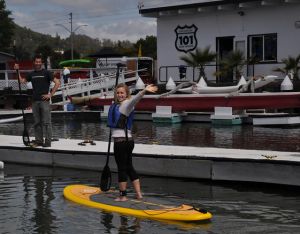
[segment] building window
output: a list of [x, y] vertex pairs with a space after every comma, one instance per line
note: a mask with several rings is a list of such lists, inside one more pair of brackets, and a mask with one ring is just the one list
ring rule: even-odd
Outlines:
[[272, 62], [277, 61], [277, 34], [264, 34], [262, 35], [253, 35], [248, 37], [249, 53], [249, 57], [251, 58], [255, 58], [261, 62]]
[[[6, 64], [5, 63], [1, 63], [0, 61], [0, 70], [6, 70]], [[5, 80], [5, 73], [4, 72], [0, 72], [0, 80]]]

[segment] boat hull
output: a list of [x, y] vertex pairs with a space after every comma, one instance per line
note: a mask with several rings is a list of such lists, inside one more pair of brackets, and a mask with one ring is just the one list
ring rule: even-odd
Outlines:
[[[172, 106], [172, 111], [175, 112], [188, 111], [192, 112], [201, 111], [213, 111], [215, 106], [227, 107], [231, 107], [236, 110], [247, 109], [277, 109], [300, 108], [300, 92], [281, 93], [242, 93], [234, 96], [223, 94], [200, 95], [202, 94], [176, 94], [165, 97], [158, 98], [158, 95], [146, 95], [136, 106], [136, 110], [145, 111], [155, 111], [157, 106]], [[93, 98], [88, 105], [97, 107], [111, 104], [113, 100], [112, 98]]]

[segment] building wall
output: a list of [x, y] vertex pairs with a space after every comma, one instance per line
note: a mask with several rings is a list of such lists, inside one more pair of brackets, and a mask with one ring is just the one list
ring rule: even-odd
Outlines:
[[[207, 13], [203, 13], [169, 16], [161, 17], [157, 19], [157, 27], [158, 69], [162, 66], [177, 66], [185, 63], [179, 57], [185, 54], [176, 50], [175, 46], [176, 34], [174, 30], [178, 25], [182, 26], [195, 24], [198, 28], [196, 35], [198, 43], [198, 47], [203, 48], [210, 45], [212, 51], [216, 51], [216, 37], [235, 36], [234, 41], [245, 41], [245, 50], [247, 54], [247, 39], [248, 35], [260, 34], [277, 33], [277, 61], [280, 62], [282, 58], [290, 56], [295, 57], [300, 54], [300, 28], [295, 28], [295, 21], [300, 21], [300, 4], [288, 4], [277, 6], [262, 6], [257, 8], [239, 9], [244, 11], [244, 15], [240, 17], [238, 10], [232, 11], [216, 11]], [[270, 74], [281, 75], [281, 74], [272, 72], [272, 69], [278, 65], [256, 65], [255, 72], [256, 75]], [[174, 80], [178, 80], [178, 68], [168, 69], [168, 77], [171, 76]], [[214, 75], [215, 67], [206, 68], [209, 79], [214, 80]], [[161, 68], [160, 80], [164, 80], [166, 76], [166, 70]], [[187, 76], [192, 77], [192, 70], [188, 70]]]
[[[9, 55], [4, 53], [0, 53], [0, 80], [4, 80], [5, 78], [5, 74], [3, 70], [8, 70], [9, 68], [9, 62], [13, 61], [14, 59], [13, 57]], [[7, 76], [10, 77], [10, 76], [11, 75]]]

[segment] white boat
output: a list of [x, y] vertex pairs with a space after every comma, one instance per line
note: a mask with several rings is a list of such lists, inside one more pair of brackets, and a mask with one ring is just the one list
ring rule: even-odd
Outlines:
[[[197, 87], [197, 92], [202, 94], [217, 93], [229, 93], [238, 91], [242, 86], [247, 84], [247, 83], [244, 77], [242, 76], [240, 80], [237, 85], [233, 86], [214, 87], [208, 86], [204, 79], [201, 77], [200, 81], [199, 82], [196, 87]], [[201, 80], [202, 79], [203, 79], [202, 83]]]
[[[242, 87], [247, 86], [250, 81], [251, 83], [251, 79], [247, 82], [243, 76], [242, 76], [237, 85], [233, 86], [228, 86], [216, 87], [208, 86], [203, 77], [202, 77], [196, 85], [196, 88], [192, 86], [178, 89], [179, 92], [186, 93], [191, 93], [208, 94], [229, 93], [236, 92], [242, 88]], [[254, 80], [254, 89], [258, 89], [274, 81], [278, 77], [273, 75], [269, 75], [264, 77], [260, 77]]]
[[254, 88], [257, 89], [258, 89], [274, 81], [279, 77], [274, 75], [269, 75], [267, 76], [262, 76], [255, 80], [254, 81]]
[[252, 117], [254, 126], [283, 126], [296, 125], [300, 125], [300, 116], [295, 116], [290, 114], [284, 113], [264, 113], [260, 115], [257, 114], [253, 116]]
[[193, 86], [189, 86], [191, 87], [182, 88], [178, 90], [179, 92], [187, 94], [192, 94], [194, 91]]
[[17, 117], [2, 119], [0, 119], [0, 124], [3, 123], [8, 123], [15, 122], [19, 121], [23, 119], [23, 116], [19, 116]]
[[[203, 78], [203, 82], [200, 83], [202, 84], [197, 84], [197, 92], [203, 94], [222, 93], [230, 93], [235, 92], [239, 90], [244, 86], [248, 85], [249, 84], [247, 83], [252, 81], [250, 80], [247, 82], [243, 76], [242, 76], [238, 84], [234, 86], [214, 87], [207, 86], [207, 85]], [[254, 80], [254, 89], [258, 89], [274, 81], [277, 77], [278, 76], [271, 75], [267, 75], [269, 76], [261, 77], [260, 77]]]

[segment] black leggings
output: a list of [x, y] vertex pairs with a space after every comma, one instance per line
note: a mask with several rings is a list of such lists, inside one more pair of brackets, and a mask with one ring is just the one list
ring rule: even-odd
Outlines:
[[129, 175], [130, 180], [133, 181], [139, 178], [132, 164], [132, 152], [134, 148], [134, 141], [130, 140], [132, 141], [114, 142], [114, 153], [115, 159], [118, 169], [118, 181], [121, 182], [127, 182], [127, 181]]

